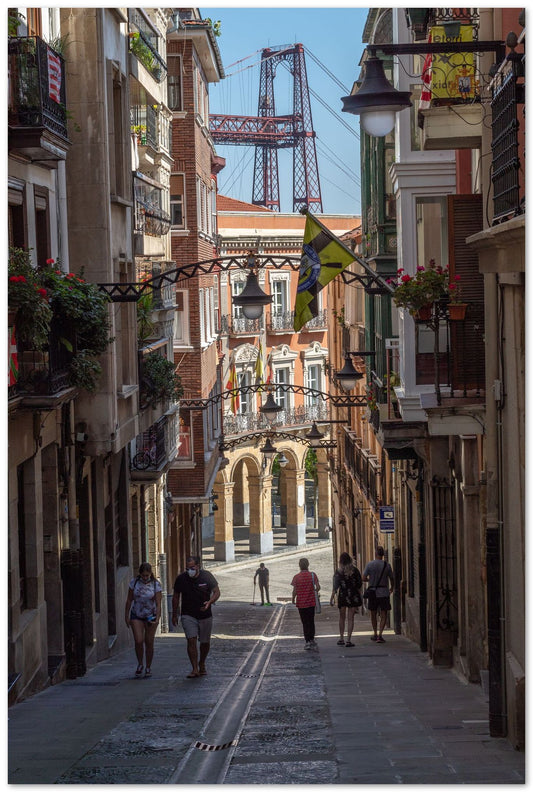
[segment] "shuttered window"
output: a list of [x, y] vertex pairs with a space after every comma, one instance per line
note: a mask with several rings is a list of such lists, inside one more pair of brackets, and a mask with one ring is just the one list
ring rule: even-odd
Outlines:
[[460, 276], [460, 299], [468, 304], [465, 321], [450, 321], [451, 373], [451, 377], [455, 395], [468, 391], [484, 389], [485, 375], [484, 320], [484, 280], [479, 271], [478, 256], [471, 246], [466, 245], [467, 238], [483, 229], [483, 204], [481, 195], [449, 195], [448, 201], [449, 275], [453, 278], [455, 274]]

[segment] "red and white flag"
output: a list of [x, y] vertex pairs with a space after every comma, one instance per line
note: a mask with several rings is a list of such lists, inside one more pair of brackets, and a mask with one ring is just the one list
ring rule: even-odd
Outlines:
[[[431, 102], [432, 59], [432, 54], [428, 53], [425, 58], [421, 77], [423, 85], [419, 105], [419, 110], [429, 109]], [[432, 38], [430, 32], [428, 39], [428, 43], [431, 43]]]
[[61, 59], [48, 48], [48, 73], [49, 95], [52, 100], [58, 103], [61, 102], [60, 96], [61, 86]]

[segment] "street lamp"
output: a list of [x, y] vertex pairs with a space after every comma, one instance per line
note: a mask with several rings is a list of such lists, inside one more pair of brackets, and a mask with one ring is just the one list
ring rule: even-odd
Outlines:
[[284, 468], [288, 465], [289, 461], [283, 452], [281, 452], [281, 453], [278, 457], [278, 462], [280, 466], [280, 467]]
[[268, 436], [264, 446], [259, 450], [262, 452], [266, 459], [271, 459], [278, 454], [277, 450], [270, 440], [270, 436]]
[[313, 421], [311, 430], [304, 436], [310, 443], [311, 447], [316, 448], [320, 447], [323, 439], [324, 441], [324, 435], [319, 431], [317, 427], [316, 422]]
[[368, 55], [363, 67], [362, 78], [356, 91], [350, 95], [342, 98], [344, 112], [361, 115], [361, 124], [367, 133], [376, 137], [383, 137], [394, 128], [395, 114], [402, 109], [412, 106], [410, 99], [410, 92], [397, 91], [386, 78], [381, 60], [376, 56], [376, 49], [386, 55], [397, 55], [416, 54], [421, 55], [438, 54], [495, 52], [496, 64], [501, 63], [505, 57], [505, 43], [501, 41], [473, 41], [465, 42], [386, 44], [367, 45], [366, 51]]
[[246, 285], [241, 293], [233, 297], [233, 301], [234, 305], [242, 307], [244, 316], [248, 319], [257, 319], [261, 317], [263, 310], [263, 306], [272, 302], [272, 296], [266, 294], [259, 285], [256, 271], [258, 267], [258, 263], [255, 255], [250, 251], [246, 258], [246, 264], [250, 271], [247, 277]]
[[342, 369], [333, 376], [338, 382], [345, 392], [352, 390], [356, 384], [364, 375], [355, 369], [351, 360], [350, 353], [345, 353], [345, 363]]
[[276, 402], [273, 396], [272, 389], [269, 389], [268, 393], [267, 398], [264, 403], [260, 406], [259, 411], [264, 414], [269, 422], [273, 421], [277, 414], [284, 408]]

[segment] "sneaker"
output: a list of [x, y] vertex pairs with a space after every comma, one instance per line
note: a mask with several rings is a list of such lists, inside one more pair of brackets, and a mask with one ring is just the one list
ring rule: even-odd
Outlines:
[[152, 674], [151, 669], [147, 667], [145, 673], [145, 678], [148, 678], [152, 676]]
[[311, 646], [311, 642], [306, 642], [304, 648], [306, 650], [310, 650], [312, 645]]
[[384, 637], [378, 636], [376, 640], [377, 643], [384, 643], [385, 641]]
[[139, 664], [135, 672], [135, 677], [141, 677], [143, 673], [143, 665], [141, 664]]
[[314, 639], [310, 642], [313, 647], [317, 647], [317, 643]]
[[347, 647], [353, 647], [354, 645], [355, 644], [350, 641], [347, 641], [345, 645]]

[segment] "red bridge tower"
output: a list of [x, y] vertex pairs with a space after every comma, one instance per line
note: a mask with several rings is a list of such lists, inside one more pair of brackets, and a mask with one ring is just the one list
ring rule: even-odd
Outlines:
[[[323, 211], [316, 154], [315, 135], [313, 128], [303, 44], [293, 46], [262, 49], [258, 110], [258, 116], [210, 115], [210, 132], [215, 143], [238, 145], [255, 145], [255, 158], [252, 203], [280, 212], [278, 168], [278, 148], [293, 148], [293, 211], [297, 212], [304, 206], [318, 213]], [[293, 111], [291, 115], [277, 116], [275, 111], [274, 80], [277, 66], [282, 62], [286, 62], [293, 77]]]

